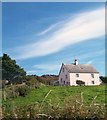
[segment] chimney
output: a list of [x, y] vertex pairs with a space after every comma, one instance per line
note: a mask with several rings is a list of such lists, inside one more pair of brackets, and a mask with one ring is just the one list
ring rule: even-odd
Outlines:
[[74, 65], [78, 65], [78, 60], [76, 59], [74, 59]]

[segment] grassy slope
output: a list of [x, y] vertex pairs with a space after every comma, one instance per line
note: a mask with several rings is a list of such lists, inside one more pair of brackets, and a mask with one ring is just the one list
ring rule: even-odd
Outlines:
[[[63, 105], [64, 102], [62, 101], [66, 100], [71, 97], [71, 98], [75, 98], [75, 96], [78, 101], [78, 97], [81, 97], [81, 91], [83, 94], [83, 99], [86, 104], [90, 104], [94, 98], [96, 96], [97, 96], [96, 101], [97, 103], [104, 104], [105, 102], [105, 86], [76, 86], [78, 87], [72, 86], [73, 87], [67, 86], [47, 86], [49, 87], [44, 87], [36, 89], [31, 90], [26, 97], [20, 97], [20, 96], [14, 99], [14, 102], [16, 106], [22, 106], [27, 105], [38, 102], [41, 103], [49, 91], [52, 90], [51, 92], [45, 100], [44, 103], [49, 102], [55, 104], [59, 103], [59, 104]], [[7, 104], [11, 103], [10, 102], [10, 100], [7, 100]]]

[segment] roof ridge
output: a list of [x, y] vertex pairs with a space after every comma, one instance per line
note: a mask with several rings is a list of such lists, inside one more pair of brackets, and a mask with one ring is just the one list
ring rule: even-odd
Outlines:
[[68, 72], [74, 73], [76, 72], [85, 73], [100, 73], [90, 64], [81, 64], [77, 65], [71, 64], [64, 64], [65, 68], [69, 71]]

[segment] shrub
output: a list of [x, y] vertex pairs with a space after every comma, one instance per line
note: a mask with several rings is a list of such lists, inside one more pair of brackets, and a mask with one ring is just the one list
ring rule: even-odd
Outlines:
[[77, 80], [76, 83], [77, 84], [81, 86], [81, 85], [85, 85], [85, 82], [81, 80]]
[[16, 94], [17, 92], [19, 96], [21, 96], [25, 97], [27, 94], [29, 90], [30, 89], [26, 86], [21, 86], [15, 90]]
[[12, 98], [14, 98], [18, 96], [23, 96], [24, 98], [27, 94], [29, 90], [28, 86], [24, 85], [18, 86], [13, 85], [11, 86], [7, 89], [4, 90], [3, 95], [4, 96], [5, 95], [7, 99]]
[[27, 81], [25, 82], [27, 86], [29, 86], [31, 88], [39, 88], [40, 84], [37, 80], [36, 78], [32, 77]]

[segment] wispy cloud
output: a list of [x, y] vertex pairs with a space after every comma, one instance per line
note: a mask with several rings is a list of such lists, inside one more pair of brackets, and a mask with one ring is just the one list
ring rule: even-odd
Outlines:
[[96, 51], [90, 52], [83, 54], [78, 55], [78, 58], [82, 60], [88, 59], [96, 57], [103, 55], [104, 58], [105, 56], [105, 50], [99, 50], [101, 51]]
[[[49, 36], [41, 39], [41, 40], [34, 43], [33, 43], [23, 46], [13, 49], [13, 50], [15, 54], [14, 58], [17, 59], [26, 59], [41, 56], [43, 56], [57, 52], [61, 50], [69, 45], [70, 45], [83, 41], [87, 40], [101, 36], [105, 34], [105, 10], [104, 8], [100, 8], [95, 10], [82, 13], [77, 14], [74, 18], [70, 17], [68, 19], [64, 21], [62, 21], [63, 23], [59, 29], [59, 25], [57, 29], [57, 30], [52, 33], [50, 37]], [[49, 28], [41, 33], [41, 34], [45, 34], [47, 32], [52, 29], [52, 25], [51, 28]]]
[[92, 64], [93, 62], [93, 60], [91, 60], [86, 63], [87, 64]]
[[[28, 69], [27, 74], [36, 74], [37, 73], [41, 75], [45, 73], [46, 74], [51, 74], [49, 73], [54, 74], [54, 71], [57, 75], [59, 71], [62, 63], [60, 62], [62, 61], [58, 62], [55, 61], [53, 64], [53, 62], [40, 64], [33, 65], [31, 69], [33, 70], [29, 70]], [[88, 54], [84, 53], [85, 54], [81, 53], [82, 54], [78, 55], [78, 58], [77, 58], [79, 62], [79, 64], [81, 64], [80, 61], [83, 60], [84, 64], [96, 64], [94, 63], [98, 64], [102, 64], [101, 65], [105, 63], [105, 61], [101, 61], [98, 59], [95, 58], [102, 55], [106, 56], [105, 55], [105, 50], [99, 50], [101, 51], [97, 51], [91, 52], [93, 51], [86, 53]], [[73, 58], [71, 62], [73, 63]], [[66, 62], [64, 63], [68, 63], [70, 62]]]
[[42, 64], [34, 65], [33, 67], [37, 69], [42, 70], [46, 72], [57, 70], [59, 68], [60, 64], [55, 64], [49, 63], [51, 64]]
[[31, 74], [42, 73], [43, 75], [43, 73], [47, 74], [51, 73], [51, 74], [55, 72], [53, 71], [58, 71], [60, 67], [60, 64], [54, 64], [50, 63], [48, 64], [38, 64], [33, 66], [32, 69], [34, 70], [29, 70], [28, 69], [27, 74]]
[[31, 70], [27, 71], [27, 74], [36, 74], [37, 72], [37, 70]]
[[41, 32], [37, 34], [39, 36], [44, 35], [54, 29], [58, 24], [55, 24], [48, 27], [48, 28]]

